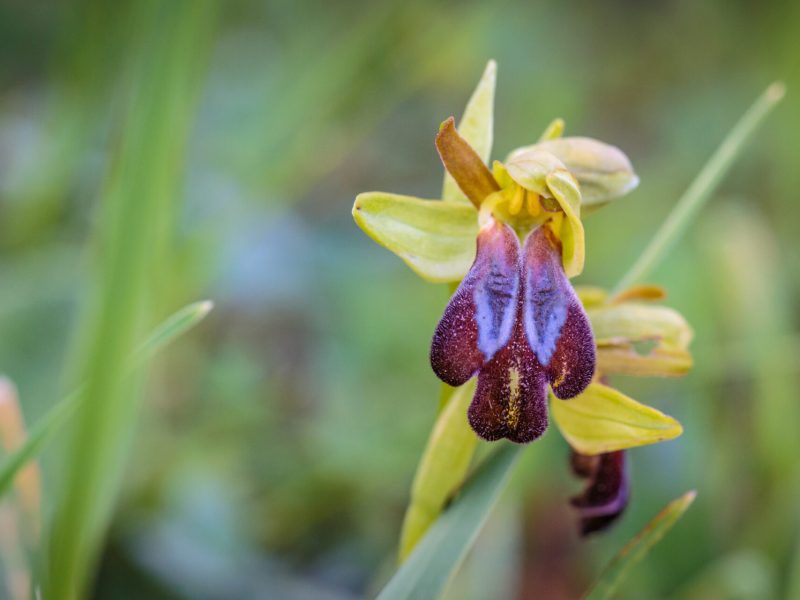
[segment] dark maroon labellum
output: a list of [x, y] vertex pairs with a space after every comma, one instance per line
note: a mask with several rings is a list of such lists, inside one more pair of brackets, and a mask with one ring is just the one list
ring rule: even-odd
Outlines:
[[437, 376], [449, 385], [460, 386], [478, 372], [478, 385], [469, 413], [470, 423], [478, 435], [487, 440], [506, 438], [519, 443], [531, 442], [547, 429], [547, 384], [559, 399], [571, 398], [582, 392], [591, 381], [595, 366], [595, 346], [588, 319], [563, 270], [560, 249], [545, 227], [540, 227], [528, 235], [522, 251], [516, 235], [509, 226], [492, 220], [482, 228], [478, 236], [476, 258], [469, 272], [449, 302], [434, 334], [431, 352], [431, 365]]
[[579, 531], [584, 536], [607, 529], [623, 513], [628, 503], [630, 495], [629, 481], [626, 463], [626, 455], [624, 450], [592, 456], [583, 455], [572, 450], [571, 465], [574, 473], [578, 476], [589, 480], [587, 486], [581, 495], [571, 498], [570, 503], [576, 508], [579, 515]]

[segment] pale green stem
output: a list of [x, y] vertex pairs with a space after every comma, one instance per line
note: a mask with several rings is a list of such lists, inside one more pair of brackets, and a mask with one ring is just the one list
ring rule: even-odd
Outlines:
[[613, 295], [617, 294], [645, 278], [664, 256], [671, 246], [683, 233], [693, 217], [712, 195], [751, 136], [763, 120], [785, 95], [785, 86], [780, 82], [775, 82], [768, 87], [733, 128], [679, 200], [674, 208], [638, 259], [622, 278], [614, 290]]

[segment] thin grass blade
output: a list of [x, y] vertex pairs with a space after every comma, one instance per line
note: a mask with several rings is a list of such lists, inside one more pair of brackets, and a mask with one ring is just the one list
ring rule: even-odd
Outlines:
[[713, 194], [760, 124], [785, 95], [785, 86], [780, 81], [770, 85], [735, 125], [678, 201], [668, 217], [634, 264], [620, 280], [612, 294], [615, 295], [643, 280], [664, 257], [671, 247], [685, 231], [692, 219]]
[[620, 551], [604, 571], [586, 595], [584, 600], [606, 600], [611, 599], [632, 568], [644, 558], [654, 545], [658, 543], [663, 537], [681, 517], [693, 502], [696, 496], [696, 491], [689, 491], [669, 504], [641, 531], [627, 544]]
[[[57, 432], [80, 405], [83, 388], [78, 388], [53, 407], [31, 428], [23, 443], [13, 452], [5, 456], [0, 466], [0, 497], [7, 492], [20, 469], [31, 460], [38, 456], [52, 436]], [[135, 368], [150, 359], [167, 345], [202, 321], [213, 307], [212, 301], [200, 301], [182, 308], [156, 327], [139, 348], [131, 362], [131, 368]]]

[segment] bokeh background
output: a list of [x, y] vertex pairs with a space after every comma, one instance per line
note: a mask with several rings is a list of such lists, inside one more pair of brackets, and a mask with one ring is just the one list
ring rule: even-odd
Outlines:
[[[450, 598], [576, 598], [613, 554], [666, 503], [690, 488], [699, 491], [695, 506], [625, 583], [622, 598], [800, 599], [800, 332], [800, 211], [797, 162], [800, 127], [800, 4], [712, 0], [515, 3], [391, 1], [233, 1], [221, 3], [188, 42], [178, 67], [191, 74], [182, 117], [188, 138], [174, 158], [178, 182], [172, 218], [154, 319], [204, 297], [217, 303], [209, 318], [154, 361], [143, 396], [144, 411], [128, 425], [135, 432], [92, 594], [95, 598], [259, 598], [348, 600], [374, 594], [394, 569], [396, 542], [412, 476], [437, 410], [438, 383], [427, 363], [429, 339], [448, 296], [446, 287], [426, 284], [356, 227], [349, 213], [357, 192], [379, 189], [436, 198], [443, 174], [432, 141], [440, 121], [461, 111], [488, 58], [499, 61], [494, 156], [534, 140], [553, 117], [564, 117], [569, 134], [591, 135], [619, 146], [630, 156], [642, 182], [636, 192], [587, 218], [587, 267], [578, 282], [613, 287], [735, 120], [771, 81], [785, 80], [789, 95], [753, 140], [715, 197], [651, 278], [695, 327], [695, 370], [683, 380], [617, 380], [619, 389], [680, 419], [686, 430], [678, 440], [632, 452], [632, 506], [609, 534], [580, 542], [566, 499], [581, 488], [568, 474], [566, 446], [554, 430], [527, 450], [513, 481], [448, 593]], [[147, 68], [129, 69], [130, 56], [151, 34], [135, 24], [136, 2], [4, 0], [0, 4], [0, 370], [16, 382], [29, 425], [68, 392], [94, 276], [94, 245], [104, 234], [98, 215], [132, 77], [149, 77]], [[57, 442], [43, 455], [45, 520], [54, 511], [61, 464]]]

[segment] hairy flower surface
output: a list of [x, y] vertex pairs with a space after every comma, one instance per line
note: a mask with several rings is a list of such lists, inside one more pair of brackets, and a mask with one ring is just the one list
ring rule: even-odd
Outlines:
[[491, 219], [480, 230], [475, 263], [451, 299], [435, 332], [431, 350], [431, 364], [438, 377], [452, 386], [461, 386], [477, 372], [478, 384], [468, 415], [473, 429], [484, 439], [493, 440], [505, 437], [520, 443], [532, 441], [541, 435], [547, 427], [547, 384], [558, 398], [570, 398], [580, 393], [591, 381], [595, 365], [595, 350], [589, 321], [562, 268], [558, 242], [546, 228], [540, 227], [529, 233], [521, 251], [517, 237], [511, 227]]

